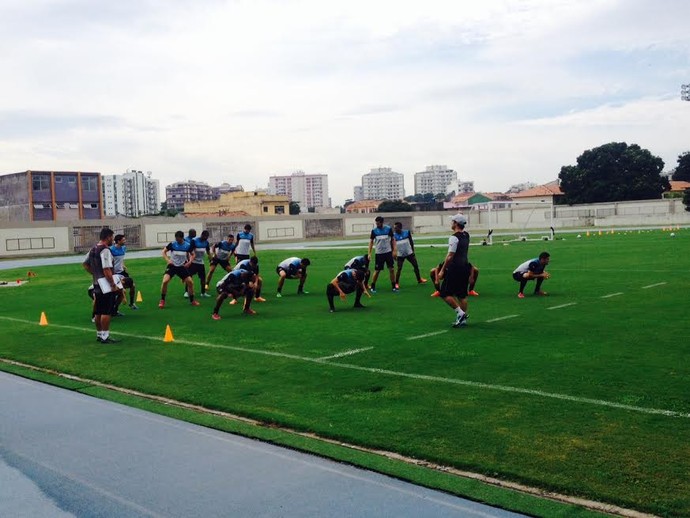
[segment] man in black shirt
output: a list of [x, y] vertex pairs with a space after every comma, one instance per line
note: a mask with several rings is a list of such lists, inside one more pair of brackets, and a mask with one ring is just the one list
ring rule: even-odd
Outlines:
[[453, 234], [449, 239], [448, 253], [437, 278], [442, 281], [440, 295], [443, 299], [456, 313], [456, 319], [452, 326], [458, 328], [467, 324], [467, 293], [470, 270], [469, 271], [468, 253], [470, 238], [469, 234], [464, 230], [467, 223], [466, 217], [460, 213], [451, 217], [451, 227]]

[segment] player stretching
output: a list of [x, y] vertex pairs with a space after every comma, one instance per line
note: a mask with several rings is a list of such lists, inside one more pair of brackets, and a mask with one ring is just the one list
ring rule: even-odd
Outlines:
[[540, 296], [545, 296], [549, 294], [541, 290], [541, 286], [544, 280], [549, 279], [551, 275], [544, 270], [550, 261], [550, 254], [547, 252], [542, 252], [539, 257], [526, 261], [520, 265], [513, 271], [513, 279], [520, 283], [518, 298], [524, 298], [524, 292], [527, 282], [532, 280], [536, 280], [536, 284], [534, 294]]
[[[127, 270], [124, 262], [126, 251], [126, 236], [122, 234], [118, 234], [114, 236], [114, 243], [110, 248], [114, 262], [113, 273], [122, 277], [123, 286], [129, 286], [128, 290], [129, 294], [129, 307], [134, 310], [138, 309], [135, 303], [135, 296], [136, 290], [134, 282]], [[125, 281], [124, 279], [129, 279], [129, 281]], [[115, 313], [119, 313], [117, 309]]]
[[395, 280], [395, 285], [399, 290], [399, 281], [405, 260], [407, 260], [411, 263], [418, 283], [423, 284], [428, 281], [421, 277], [418, 264], [414, 250], [414, 243], [412, 237], [411, 230], [402, 230], [402, 223], [396, 222], [394, 225], [393, 236], [396, 243], [397, 255], [397, 268]]
[[299, 279], [297, 294], [309, 294], [303, 289], [307, 276], [307, 268], [310, 264], [310, 260], [306, 258], [291, 257], [283, 261], [276, 267], [276, 273], [280, 276], [277, 289], [277, 297], [282, 298], [282, 290], [285, 279]]
[[344, 266], [344, 270], [350, 269], [359, 270], [363, 273], [364, 277], [364, 284], [367, 288], [369, 285], [370, 274], [369, 263], [369, 257], [365, 255], [354, 257], [347, 262]]
[[[261, 292], [263, 281], [262, 277], [259, 274], [259, 270], [258, 257], [254, 256], [239, 262], [232, 270], [245, 270], [253, 272], [256, 276], [254, 291], [254, 300], [257, 302], [266, 302], [265, 298], [261, 297]], [[236, 304], [236, 299], [234, 299], [229, 304]]]
[[241, 296], [245, 297], [243, 309], [243, 314], [253, 315], [257, 313], [250, 308], [252, 298], [254, 293], [253, 289], [256, 276], [253, 272], [246, 270], [234, 270], [229, 272], [217, 283], [216, 288], [219, 295], [216, 300], [216, 305], [213, 311], [212, 317], [215, 321], [221, 319], [219, 312], [224, 300], [231, 295], [235, 300]]
[[346, 299], [346, 295], [355, 292], [355, 299], [354, 308], [364, 308], [365, 306], [361, 304], [361, 297], [363, 293], [368, 294], [364, 285], [364, 275], [361, 270], [353, 269], [347, 269], [340, 272], [327, 286], [326, 293], [331, 313], [335, 312], [334, 299], [337, 294], [344, 302]]
[[206, 281], [207, 290], [211, 282], [215, 270], [217, 266], [221, 266], [227, 273], [232, 270], [229, 263], [230, 259], [234, 253], [236, 247], [233, 234], [228, 234], [226, 239], [213, 245], [209, 271]]
[[[200, 283], [200, 297], [211, 297], [211, 295], [206, 292], [206, 278], [205, 263], [204, 259], [207, 254], [210, 254], [210, 245], [208, 241], [209, 233], [207, 230], [203, 230], [200, 237], [194, 237], [191, 241], [194, 247], [194, 258], [190, 265], [189, 270], [190, 277], [191, 276], [197, 275]], [[188, 297], [188, 293], [186, 293], [184, 297]]]
[[193, 242], [189, 242], [185, 241], [183, 232], [178, 230], [175, 234], [175, 240], [167, 245], [162, 251], [162, 256], [166, 260], [167, 266], [163, 278], [161, 289], [161, 299], [159, 303], [159, 308], [164, 309], [168, 285], [172, 277], [176, 276], [180, 277], [185, 285], [191, 305], [196, 306], [200, 306], [199, 302], [194, 300], [194, 291], [193, 282], [188, 270], [189, 266], [193, 260], [195, 255]]

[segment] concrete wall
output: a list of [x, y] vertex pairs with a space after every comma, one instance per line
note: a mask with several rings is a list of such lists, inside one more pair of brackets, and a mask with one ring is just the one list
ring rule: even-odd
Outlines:
[[[249, 222], [257, 243], [329, 238], [368, 237], [374, 225], [375, 214], [302, 214], [297, 216], [266, 218], [239, 217], [231, 218], [115, 218], [98, 221], [45, 222], [36, 227], [37, 223], [0, 223], [0, 257], [44, 255], [88, 250], [96, 242], [101, 226], [105, 225], [126, 235], [130, 249], [145, 248], [160, 248], [174, 239], [174, 234], [178, 229], [186, 234], [191, 227], [199, 233], [205, 229], [210, 231], [212, 241], [217, 242], [229, 233], [236, 234]], [[482, 235], [492, 229], [499, 233], [543, 232], [545, 236], [552, 225], [556, 230], [640, 227], [690, 226], [690, 214], [679, 199], [608, 203], [573, 206], [520, 207], [509, 209], [467, 211], [468, 229], [473, 235]], [[449, 212], [382, 213], [388, 225], [400, 221], [416, 234], [447, 234], [450, 230]]]

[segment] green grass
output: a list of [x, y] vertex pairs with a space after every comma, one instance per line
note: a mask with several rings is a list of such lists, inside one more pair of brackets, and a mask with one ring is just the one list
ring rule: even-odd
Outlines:
[[[259, 251], [268, 303], [254, 305], [258, 316], [241, 317], [239, 307], [223, 306], [219, 323], [210, 319], [213, 299], [201, 299], [202, 307], [188, 307], [178, 281], [171, 282], [166, 310], [157, 310], [162, 259], [128, 260], [129, 269], [145, 299], [141, 309], [113, 322], [113, 335], [128, 335], [120, 346], [97, 345], [85, 291], [90, 281], [78, 265], [36, 268], [37, 278], [24, 287], [0, 290], [0, 323], [5, 328], [0, 341], [0, 357], [224, 411], [366, 447], [376, 448], [558, 492], [668, 516], [690, 515], [690, 376], [687, 305], [690, 276], [690, 233], [677, 230], [675, 239], [659, 231], [598, 236], [471, 248], [470, 259], [481, 270], [476, 297], [470, 300], [470, 326], [450, 330], [453, 312], [439, 300], [430, 298], [431, 287], [415, 285], [409, 263], [404, 268], [401, 293], [393, 295], [381, 277], [378, 294], [363, 301], [368, 307], [360, 312], [336, 300], [337, 313], [328, 313], [324, 287], [350, 257], [365, 250], [323, 250], [303, 252], [312, 260], [307, 288], [312, 294], [298, 298], [295, 282], [287, 281], [282, 300], [275, 299], [275, 264], [294, 252]], [[551, 279], [543, 285], [550, 297], [516, 299], [517, 285], [510, 276], [514, 266], [546, 249], [552, 253]], [[399, 476], [531, 514], [554, 516], [553, 508], [544, 511], [531, 497], [497, 497], [494, 491], [480, 492], [460, 482], [418, 480], [407, 473]], [[417, 255], [425, 273], [446, 255], [442, 238], [434, 248], [418, 248]], [[319, 362], [324, 357], [362, 347], [372, 350]], [[162, 344], [166, 323], [171, 325], [176, 342]], [[10, 280], [25, 275], [25, 271], [0, 272], [0, 279]], [[37, 326], [41, 310], [46, 312], [50, 326]], [[486, 322], [510, 314], [517, 318]], [[445, 332], [413, 340], [409, 337]], [[546, 308], [572, 303], [577, 304], [557, 309]]]

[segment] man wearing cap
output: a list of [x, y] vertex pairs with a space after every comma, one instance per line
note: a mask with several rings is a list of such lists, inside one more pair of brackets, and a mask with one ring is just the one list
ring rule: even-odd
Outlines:
[[468, 220], [461, 214], [457, 214], [451, 217], [451, 227], [453, 234], [449, 239], [449, 245], [448, 252], [442, 267], [438, 273], [438, 278], [441, 282], [440, 296], [456, 313], [456, 321], [452, 324], [454, 328], [465, 326], [467, 322], [467, 292], [469, 276], [469, 270], [468, 253], [470, 238], [469, 234], [464, 230]]
[[375, 252], [375, 269], [372, 280], [370, 290], [372, 293], [376, 293], [376, 283], [379, 275], [385, 265], [388, 267], [390, 280], [393, 292], [399, 292], [395, 282], [394, 267], [394, 258], [396, 254], [396, 244], [391, 227], [384, 224], [384, 218], [380, 216], [375, 218], [376, 226], [371, 230], [368, 252], [369, 261], [371, 258], [373, 249]]

